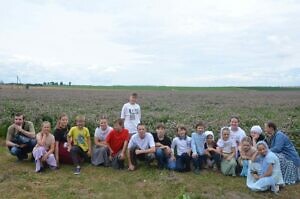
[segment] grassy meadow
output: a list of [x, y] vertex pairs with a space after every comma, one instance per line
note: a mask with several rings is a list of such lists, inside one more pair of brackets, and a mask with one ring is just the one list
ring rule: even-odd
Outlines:
[[191, 172], [183, 174], [164, 170], [159, 172], [153, 164], [149, 169], [142, 165], [136, 172], [116, 171], [110, 168], [97, 167], [87, 164], [82, 168], [82, 175], [74, 176], [72, 172], [72, 166], [64, 165], [57, 171], [47, 171], [41, 174], [34, 174], [34, 165], [31, 161], [16, 162], [16, 158], [11, 156], [5, 146], [4, 141], [7, 127], [12, 123], [12, 114], [20, 111], [25, 113], [27, 119], [35, 123], [36, 131], [39, 131], [41, 122], [48, 119], [54, 127], [57, 116], [63, 112], [67, 113], [72, 125], [77, 114], [84, 114], [87, 120], [86, 124], [92, 135], [97, 124], [97, 117], [104, 114], [109, 117], [110, 123], [119, 117], [122, 106], [127, 100], [131, 92], [136, 91], [139, 95], [138, 103], [142, 106], [142, 121], [147, 124], [149, 131], [154, 131], [155, 125], [160, 122], [165, 123], [168, 135], [174, 138], [174, 129], [179, 124], [187, 125], [190, 134], [196, 121], [203, 120], [207, 123], [207, 129], [213, 131], [217, 137], [220, 128], [228, 124], [229, 116], [238, 115], [241, 119], [240, 125], [248, 134], [251, 126], [257, 124], [263, 126], [264, 122], [272, 120], [277, 124], [279, 128], [287, 132], [299, 151], [300, 113], [300, 88], [233, 88], [229, 87], [214, 88], [156, 87], [91, 87], [87, 86], [57, 87], [31, 87], [27, 90], [21, 87], [4, 86], [0, 88], [0, 145], [0, 198], [136, 198], [245, 198], [300, 198], [300, 185], [286, 186], [277, 196], [269, 192], [255, 193], [248, 190], [245, 184], [245, 178], [237, 177], [226, 177], [217, 172], [205, 170], [198, 176]]

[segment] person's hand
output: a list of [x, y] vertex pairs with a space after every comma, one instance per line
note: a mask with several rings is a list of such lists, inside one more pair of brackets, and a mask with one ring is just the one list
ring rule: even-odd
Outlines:
[[198, 156], [198, 154], [196, 153], [192, 153], [192, 158], [197, 158]]
[[119, 157], [120, 160], [124, 160], [125, 158], [125, 154], [123, 153], [121, 153]]
[[45, 162], [47, 160], [48, 156], [46, 153], [42, 158], [42, 161]]
[[68, 146], [67, 151], [70, 152], [71, 150], [71, 145], [68, 144]]
[[259, 134], [255, 133], [254, 134], [253, 132], [252, 137], [256, 142], [259, 137]]
[[229, 161], [230, 160], [233, 158], [231, 156], [227, 156], [225, 159]]
[[23, 148], [27, 146], [26, 144], [22, 144], [18, 145], [19, 148]]
[[87, 154], [90, 158], [91, 154], [91, 151], [89, 150], [87, 152]]
[[22, 133], [23, 129], [22, 126], [21, 126], [14, 124], [14, 127], [17, 131]]
[[167, 146], [162, 145], [158, 148], [165, 149], [167, 149], [169, 147]]
[[142, 154], [143, 152], [143, 150], [136, 149], [135, 151], [136, 155]]
[[112, 155], [109, 155], [109, 159], [111, 162], [113, 158]]
[[128, 170], [130, 171], [134, 171], [135, 170], [135, 166], [131, 164], [130, 166], [129, 164]]
[[253, 176], [256, 180], [260, 179], [259, 175], [257, 174], [253, 174]]

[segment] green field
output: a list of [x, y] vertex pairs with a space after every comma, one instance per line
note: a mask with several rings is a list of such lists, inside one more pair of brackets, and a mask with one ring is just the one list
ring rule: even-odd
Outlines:
[[143, 166], [135, 172], [121, 171], [115, 171], [109, 168], [96, 167], [86, 164], [82, 170], [82, 175], [78, 176], [73, 175], [71, 166], [63, 165], [59, 170], [52, 172], [48, 171], [41, 174], [34, 174], [34, 164], [28, 161], [17, 163], [4, 146], [4, 139], [8, 125], [12, 124], [12, 114], [19, 111], [24, 112], [27, 119], [33, 121], [38, 132], [40, 129], [40, 125], [43, 120], [49, 120], [53, 127], [59, 114], [63, 112], [68, 113], [71, 126], [77, 113], [86, 115], [86, 124], [92, 135], [97, 125], [97, 119], [99, 115], [108, 115], [110, 123], [119, 117], [122, 106], [127, 100], [130, 93], [136, 91], [139, 95], [139, 101], [142, 111], [142, 120], [147, 126], [149, 131], [153, 132], [156, 124], [162, 122], [166, 124], [168, 136], [174, 137], [175, 127], [179, 124], [185, 124], [189, 130], [189, 135], [193, 130], [194, 124], [200, 120], [205, 120], [208, 130], [212, 130], [217, 137], [221, 127], [228, 125], [230, 115], [239, 115], [241, 119], [240, 126], [248, 133], [252, 125], [258, 124], [262, 126], [267, 120], [273, 120], [279, 128], [288, 133], [299, 150], [300, 114], [300, 95], [299, 88], [233, 88], [229, 87], [219, 88], [153, 87], [145, 87], [141, 86], [125, 87], [120, 86], [110, 87], [73, 86], [69, 87], [32, 87], [26, 88], [15, 86], [2, 86], [0, 90], [0, 133], [2, 137], [0, 151], [0, 184], [1, 198], [134, 198], [228, 198], [232, 199], [239, 198], [300, 198], [300, 185], [287, 186], [276, 196], [270, 192], [260, 193], [253, 193], [247, 189], [244, 178], [236, 177], [226, 177], [218, 173], [206, 170], [197, 176], [191, 172], [183, 174], [157, 170], [153, 164], [150, 169]]

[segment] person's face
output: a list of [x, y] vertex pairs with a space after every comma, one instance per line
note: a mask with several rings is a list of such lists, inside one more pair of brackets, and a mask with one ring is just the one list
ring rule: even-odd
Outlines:
[[257, 150], [259, 155], [265, 156], [267, 154], [267, 150], [265, 146], [263, 144], [259, 144], [261, 145], [258, 145]]
[[259, 134], [257, 132], [253, 131], [251, 131], [250, 134], [251, 137], [254, 138], [258, 138], [259, 136]]
[[274, 134], [274, 129], [269, 127], [267, 124], [267, 122], [264, 126], [264, 128], [266, 135], [270, 137], [271, 136]]
[[76, 124], [78, 127], [83, 128], [85, 124], [85, 121], [82, 119], [78, 119], [76, 122]]
[[19, 126], [22, 126], [23, 122], [24, 124], [24, 119], [22, 115], [20, 116], [15, 116], [14, 123], [15, 124]]
[[208, 135], [206, 139], [206, 141], [209, 145], [210, 144], [213, 142], [213, 137], [214, 136]]
[[42, 127], [42, 132], [45, 133], [49, 134], [51, 130], [51, 128], [50, 124], [44, 124]]
[[165, 134], [165, 129], [161, 127], [159, 128], [158, 129], [157, 127], [156, 132], [159, 137], [163, 137]]
[[186, 134], [186, 130], [184, 129], [179, 129], [178, 132], [179, 137], [184, 137]]
[[68, 123], [68, 118], [69, 117], [65, 116], [61, 118], [60, 121], [60, 126], [62, 127], [66, 127]]
[[144, 125], [139, 125], [138, 127], [138, 131], [139, 137], [143, 139], [144, 138], [146, 133], [146, 129]]
[[234, 130], [238, 128], [239, 124], [239, 123], [238, 119], [234, 118], [233, 117], [230, 121], [230, 125], [233, 130], [234, 128]]
[[131, 96], [130, 96], [129, 100], [130, 104], [135, 104], [137, 101], [137, 97]]
[[243, 142], [242, 143], [242, 150], [245, 151], [249, 151], [251, 147], [250, 143], [245, 141]]
[[229, 139], [230, 132], [226, 130], [223, 130], [222, 135], [223, 140], [226, 141]]
[[114, 130], [118, 132], [120, 132], [122, 130], [122, 126], [120, 125], [118, 124], [120, 123], [115, 123], [114, 126]]
[[205, 128], [203, 127], [205, 126], [197, 126], [196, 131], [199, 133], [203, 133]]
[[105, 119], [100, 119], [99, 124], [101, 129], [104, 130], [106, 129], [108, 124], [107, 125], [107, 120]]

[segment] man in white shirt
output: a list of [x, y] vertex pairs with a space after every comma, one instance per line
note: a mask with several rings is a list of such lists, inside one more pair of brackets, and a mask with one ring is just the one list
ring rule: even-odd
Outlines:
[[150, 164], [155, 158], [155, 144], [154, 139], [151, 133], [146, 132], [146, 126], [142, 124], [138, 124], [137, 128], [138, 132], [138, 133], [133, 135], [130, 140], [128, 146], [128, 150], [127, 154], [128, 158], [128, 162], [129, 166], [128, 170], [132, 171], [136, 169], [137, 163], [137, 159], [141, 160], [146, 161], [146, 164]]
[[139, 104], [135, 103], [137, 102], [137, 97], [138, 97], [137, 93], [132, 93], [129, 99], [129, 102], [124, 104], [122, 108], [121, 115], [121, 119], [125, 120], [124, 121], [124, 127], [129, 130], [130, 136], [137, 133], [137, 126], [140, 122], [141, 118], [141, 109], [139, 105]]

